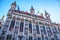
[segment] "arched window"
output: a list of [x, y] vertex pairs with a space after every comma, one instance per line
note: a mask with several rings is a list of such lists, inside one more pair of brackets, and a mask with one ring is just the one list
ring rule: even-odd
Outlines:
[[33, 24], [29, 23], [29, 32], [32, 33], [32, 25]]
[[12, 31], [14, 27], [15, 23], [15, 20], [12, 20], [10, 26], [9, 31]]
[[36, 25], [36, 29], [38, 34], [40, 33], [39, 30], [39, 25]]
[[23, 32], [24, 23], [22, 21], [20, 24], [20, 32]]

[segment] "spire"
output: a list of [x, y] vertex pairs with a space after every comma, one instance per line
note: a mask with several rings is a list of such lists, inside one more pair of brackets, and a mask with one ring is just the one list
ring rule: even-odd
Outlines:
[[48, 15], [47, 11], [45, 9], [45, 16]]
[[15, 5], [16, 7], [16, 0], [15, 2], [10, 5]]
[[16, 1], [12, 3], [11, 6], [10, 10], [15, 10], [16, 6]]

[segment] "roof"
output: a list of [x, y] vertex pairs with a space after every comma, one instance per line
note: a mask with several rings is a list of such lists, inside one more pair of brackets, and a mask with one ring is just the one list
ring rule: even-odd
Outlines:
[[37, 15], [26, 12], [22, 11], [14, 10], [16, 12], [25, 14], [31, 16], [40, 17], [38, 18], [43, 18], [43, 19], [45, 18], [40, 15]]

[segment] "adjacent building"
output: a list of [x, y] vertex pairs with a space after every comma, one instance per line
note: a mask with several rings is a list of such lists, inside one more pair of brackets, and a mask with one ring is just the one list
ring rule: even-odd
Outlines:
[[60, 38], [60, 24], [58, 24], [51, 22], [50, 16], [49, 13], [48, 14], [45, 10], [45, 18], [41, 12], [41, 15], [35, 15], [35, 8], [34, 10], [33, 6], [31, 6], [30, 13], [18, 10], [15, 9], [17, 5], [16, 6], [16, 2], [15, 2], [11, 4], [11, 7], [8, 12], [6, 20], [4, 23], [4, 24], [1, 30], [2, 31], [0, 36], [0, 40], [60, 40], [59, 36]]

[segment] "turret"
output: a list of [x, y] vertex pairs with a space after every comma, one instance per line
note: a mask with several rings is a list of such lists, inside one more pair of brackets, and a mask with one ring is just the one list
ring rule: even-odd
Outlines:
[[34, 6], [31, 6], [30, 13], [33, 14], [35, 13], [35, 11], [33, 7]]
[[11, 6], [10, 10], [15, 10], [16, 6], [16, 0], [15, 2], [11, 4]]
[[45, 9], [45, 15], [46, 19], [50, 20], [50, 14], [47, 13]]

